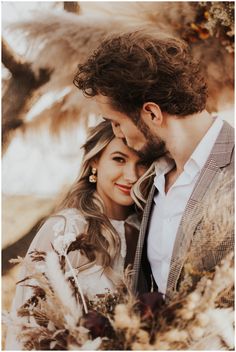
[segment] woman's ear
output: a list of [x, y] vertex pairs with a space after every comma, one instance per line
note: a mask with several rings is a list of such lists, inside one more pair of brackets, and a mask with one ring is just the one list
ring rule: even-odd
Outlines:
[[93, 160], [90, 165], [92, 169], [93, 168], [97, 168], [98, 162], [97, 160]]
[[148, 103], [144, 103], [142, 108], [141, 115], [141, 116], [145, 123], [149, 126], [156, 126], [160, 127], [162, 125], [163, 121], [163, 115], [160, 108], [156, 103], [152, 102], [146, 102]]

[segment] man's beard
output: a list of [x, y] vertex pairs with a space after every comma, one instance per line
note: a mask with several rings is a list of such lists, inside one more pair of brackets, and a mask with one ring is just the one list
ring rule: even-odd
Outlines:
[[136, 150], [136, 152], [139, 156], [142, 159], [148, 162], [149, 161], [151, 162], [157, 159], [166, 154], [167, 150], [166, 149], [165, 142], [158, 137], [153, 135], [150, 130], [143, 121], [141, 117], [139, 118], [137, 125], [138, 129], [142, 132], [147, 141], [146, 143], [141, 150]]
[[165, 155], [166, 151], [165, 145], [164, 141], [159, 141], [158, 143], [156, 139], [151, 140], [149, 137], [148, 141], [141, 150], [136, 151], [136, 152], [141, 159], [146, 161], [147, 162], [156, 160], [162, 156]]

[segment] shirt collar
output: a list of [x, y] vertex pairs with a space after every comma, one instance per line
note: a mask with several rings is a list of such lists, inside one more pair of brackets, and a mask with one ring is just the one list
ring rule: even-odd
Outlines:
[[184, 170], [188, 173], [193, 174], [202, 169], [209, 156], [212, 149], [221, 129], [223, 125], [223, 120], [216, 116], [215, 120], [212, 125], [208, 130], [197, 146], [193, 152], [191, 156], [184, 166]]
[[157, 177], [163, 174], [165, 175], [166, 173], [172, 169], [175, 164], [173, 159], [172, 159], [168, 157], [164, 156], [162, 157], [161, 157], [157, 160], [154, 163], [155, 170], [156, 176]]
[[160, 158], [154, 163], [156, 176], [155, 176], [154, 180], [154, 184], [160, 193], [163, 193], [164, 191], [165, 179], [165, 174], [169, 172], [174, 166], [175, 165], [174, 160], [169, 158], [165, 156], [164, 156]]

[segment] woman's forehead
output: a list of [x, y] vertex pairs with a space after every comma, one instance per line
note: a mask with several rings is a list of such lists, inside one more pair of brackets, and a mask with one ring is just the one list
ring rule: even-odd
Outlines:
[[120, 152], [127, 155], [129, 157], [134, 157], [138, 159], [139, 159], [137, 153], [127, 146], [121, 138], [114, 137], [110, 143], [109, 143], [104, 151], [104, 152], [109, 153]]

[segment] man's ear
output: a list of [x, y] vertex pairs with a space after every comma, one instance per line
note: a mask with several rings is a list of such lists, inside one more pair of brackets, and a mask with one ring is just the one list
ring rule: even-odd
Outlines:
[[160, 127], [162, 125], [163, 121], [163, 115], [160, 108], [156, 103], [152, 102], [148, 102], [144, 103], [142, 108], [141, 113], [142, 118], [148, 126], [156, 126]]

